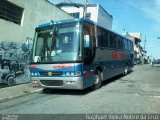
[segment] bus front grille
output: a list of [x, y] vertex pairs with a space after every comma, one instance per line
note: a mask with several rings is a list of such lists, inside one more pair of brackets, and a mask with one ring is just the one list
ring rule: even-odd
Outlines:
[[64, 73], [62, 72], [39, 72], [40, 75], [45, 76], [60, 76]]
[[63, 81], [61, 80], [40, 80], [41, 84], [45, 85], [46, 86], [62, 86], [63, 85]]

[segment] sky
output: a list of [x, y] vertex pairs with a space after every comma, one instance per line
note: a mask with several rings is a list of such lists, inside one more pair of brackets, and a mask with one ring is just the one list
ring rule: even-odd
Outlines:
[[[124, 29], [128, 32], [137, 32], [142, 33], [142, 42], [140, 43], [143, 48], [144, 46], [145, 37], [146, 39], [145, 50], [147, 51], [147, 55], [150, 56], [154, 57], [156, 59], [160, 59], [160, 39], [156, 38], [159, 37], [160, 37], [160, 0], [88, 0], [88, 3], [91, 4], [97, 4], [99, 3], [107, 12], [113, 16], [113, 21], [112, 30], [119, 33], [123, 34], [124, 33]], [[83, 0], [49, 0], [54, 4], [56, 4], [60, 2], [78, 2], [82, 3], [85, 1]]]

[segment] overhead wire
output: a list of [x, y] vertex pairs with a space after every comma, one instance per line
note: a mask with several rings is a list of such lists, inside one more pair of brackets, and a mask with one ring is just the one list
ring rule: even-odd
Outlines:
[[[126, 5], [132, 8], [133, 9], [138, 10], [136, 11], [145, 13], [147, 12], [142, 9], [136, 7], [132, 5], [126, 3], [119, 0], [113, 0], [121, 4], [126, 6]], [[160, 17], [159, 15], [154, 15], [152, 16], [159, 17]]]

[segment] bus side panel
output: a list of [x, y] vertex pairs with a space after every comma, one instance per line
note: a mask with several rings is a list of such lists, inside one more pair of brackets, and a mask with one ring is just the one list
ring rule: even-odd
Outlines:
[[95, 63], [100, 65], [102, 66], [103, 74], [103, 80], [105, 80], [120, 74], [124, 73], [126, 66], [128, 66], [130, 71], [131, 68], [133, 68], [133, 59], [130, 54], [132, 54], [128, 51], [124, 51], [116, 49], [104, 48], [97, 48], [96, 52], [95, 61], [94, 61]]
[[116, 66], [120, 63], [119, 62], [116, 58], [115, 60], [112, 58], [113, 54], [112, 56], [113, 51], [112, 49], [104, 48], [97, 48], [96, 53], [95, 59], [95, 63], [98, 64], [102, 65], [103, 75], [103, 80], [109, 79], [110, 78], [118, 74], [119, 72], [120, 71], [118, 66]]
[[94, 83], [93, 79], [94, 81], [94, 65], [93, 64], [91, 65], [84, 65], [83, 68], [83, 84], [84, 88], [91, 87]]

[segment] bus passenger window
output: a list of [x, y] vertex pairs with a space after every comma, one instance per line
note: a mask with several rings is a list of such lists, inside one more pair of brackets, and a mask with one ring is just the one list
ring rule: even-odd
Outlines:
[[124, 47], [123, 42], [121, 37], [116, 37], [117, 43], [118, 45], [118, 49], [123, 49], [123, 45]]
[[108, 40], [108, 34], [107, 30], [103, 29], [99, 27], [98, 28], [97, 32], [98, 40], [98, 45], [101, 47], [108, 47], [108, 43], [109, 45]]
[[110, 47], [113, 48], [117, 48], [117, 43], [114, 35], [112, 34], [110, 34]]
[[128, 47], [128, 40], [124, 38], [123, 40], [124, 42], [124, 47], [127, 51]]

